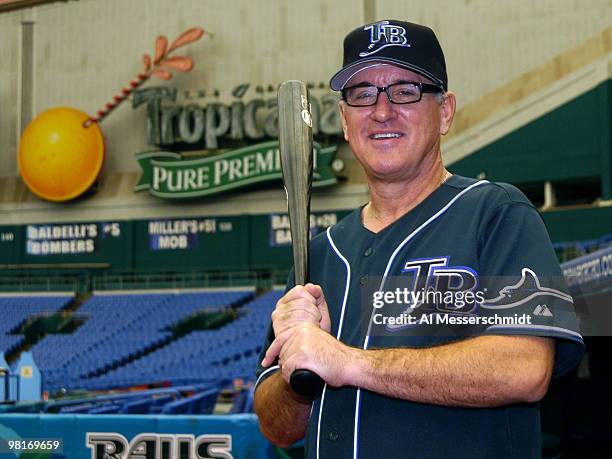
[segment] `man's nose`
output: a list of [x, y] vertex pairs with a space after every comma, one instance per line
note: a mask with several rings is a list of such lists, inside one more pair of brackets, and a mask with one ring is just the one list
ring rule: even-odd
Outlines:
[[387, 92], [383, 91], [379, 93], [377, 101], [373, 108], [371, 115], [372, 119], [381, 122], [385, 122], [396, 115], [394, 104], [390, 101]]

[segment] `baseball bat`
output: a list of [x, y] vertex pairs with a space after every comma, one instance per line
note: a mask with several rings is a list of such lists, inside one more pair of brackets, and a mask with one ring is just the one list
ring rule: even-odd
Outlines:
[[[310, 200], [311, 193], [313, 158], [312, 121], [307, 89], [303, 81], [291, 80], [281, 84], [278, 91], [278, 110], [279, 144], [283, 181], [287, 197], [293, 253], [295, 285], [305, 285], [309, 279]], [[291, 387], [296, 393], [313, 398], [321, 392], [324, 384], [323, 380], [311, 370], [295, 369], [290, 378]]]

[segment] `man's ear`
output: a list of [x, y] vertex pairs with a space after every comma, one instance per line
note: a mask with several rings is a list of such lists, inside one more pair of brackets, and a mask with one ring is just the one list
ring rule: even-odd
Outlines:
[[450, 130], [454, 117], [456, 109], [456, 98], [453, 92], [449, 91], [443, 94], [444, 98], [440, 106], [440, 114], [441, 118], [440, 127], [440, 134], [445, 135]]
[[348, 143], [348, 129], [346, 120], [346, 116], [345, 112], [346, 106], [342, 100], [338, 102], [340, 113], [340, 118], [342, 126], [343, 134], [344, 138]]

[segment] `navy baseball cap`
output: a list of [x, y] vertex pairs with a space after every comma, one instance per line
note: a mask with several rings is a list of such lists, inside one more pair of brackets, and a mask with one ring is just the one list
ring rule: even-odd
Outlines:
[[343, 67], [330, 79], [330, 85], [333, 90], [339, 91], [343, 89], [349, 79], [360, 71], [376, 64], [389, 64], [405, 68], [427, 77], [446, 91], [449, 88], [443, 51], [433, 30], [428, 27], [413, 23], [395, 20], [385, 20], [361, 26], [349, 33], [344, 40], [344, 52]]

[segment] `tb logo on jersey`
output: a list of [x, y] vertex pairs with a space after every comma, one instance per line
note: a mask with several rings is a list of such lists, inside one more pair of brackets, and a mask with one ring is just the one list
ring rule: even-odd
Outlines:
[[479, 284], [477, 272], [466, 266], [448, 266], [449, 257], [438, 257], [412, 260], [407, 261], [402, 269], [402, 273], [414, 273], [412, 290], [417, 293], [416, 297], [418, 298], [418, 293], [422, 291], [421, 300], [417, 300], [411, 309], [415, 309], [425, 304], [435, 305], [436, 310], [444, 312], [472, 313], [478, 304], [474, 303], [465, 308], [465, 304], [459, 307], [455, 301], [447, 301], [447, 298], [456, 298], [461, 292], [474, 292]]
[[390, 25], [388, 21], [381, 21], [365, 26], [364, 30], [370, 30], [370, 44], [366, 51], [360, 53], [359, 56], [364, 57], [377, 53], [382, 49], [389, 46], [393, 46], [410, 47], [405, 36], [406, 31], [403, 27], [395, 25]]

